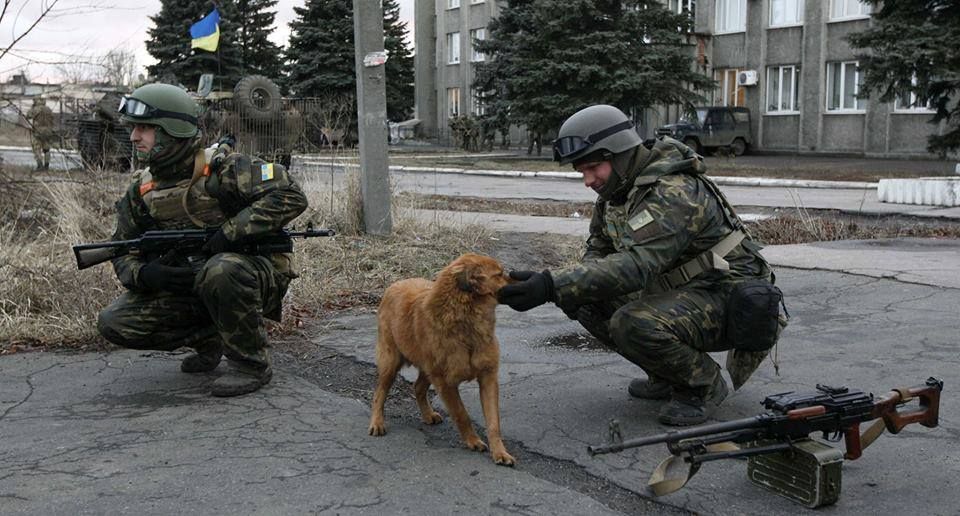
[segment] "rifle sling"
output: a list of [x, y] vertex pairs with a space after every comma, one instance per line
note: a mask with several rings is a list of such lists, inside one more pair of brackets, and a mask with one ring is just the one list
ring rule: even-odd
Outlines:
[[209, 175], [209, 170], [205, 153], [203, 147], [195, 152], [194, 161], [193, 174], [190, 181], [181, 198], [181, 203], [184, 211], [193, 223], [202, 228], [207, 227], [205, 223], [193, 215], [190, 211], [188, 205], [188, 197], [193, 187], [201, 178]]

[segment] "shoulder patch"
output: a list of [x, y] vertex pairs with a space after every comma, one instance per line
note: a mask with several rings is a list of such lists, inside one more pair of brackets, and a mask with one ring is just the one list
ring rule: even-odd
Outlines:
[[260, 166], [261, 176], [261, 181], [263, 182], [271, 180], [274, 178], [274, 168], [273, 163], [265, 163]]
[[655, 221], [653, 217], [648, 210], [644, 209], [638, 213], [633, 216], [628, 220], [628, 224], [632, 231], [636, 231], [645, 226]]

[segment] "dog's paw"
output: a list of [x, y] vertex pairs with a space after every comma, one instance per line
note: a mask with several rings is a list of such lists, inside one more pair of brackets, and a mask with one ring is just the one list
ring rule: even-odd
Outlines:
[[513, 456], [505, 451], [501, 452], [492, 454], [492, 458], [497, 465], [501, 465], [511, 467], [515, 465], [516, 461]]
[[381, 422], [371, 422], [371, 423], [368, 429], [368, 434], [371, 436], [382, 436], [386, 434], [386, 427], [385, 423]]
[[474, 451], [483, 452], [487, 450], [487, 445], [478, 437], [473, 437], [472, 439], [468, 439], [465, 443], [468, 448]]
[[422, 415], [422, 420], [425, 424], [430, 425], [441, 423], [443, 419], [441, 415], [435, 411], [429, 414]]

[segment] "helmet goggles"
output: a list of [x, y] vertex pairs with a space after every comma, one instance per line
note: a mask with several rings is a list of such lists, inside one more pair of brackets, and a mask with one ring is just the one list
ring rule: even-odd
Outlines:
[[135, 98], [128, 96], [123, 96], [118, 107], [118, 112], [134, 119], [172, 118], [185, 121], [194, 125], [198, 123], [197, 117], [186, 114], [155, 108], [144, 102]]
[[627, 120], [592, 134], [584, 138], [574, 135], [561, 137], [553, 141], [554, 161], [561, 161], [576, 155], [592, 146], [605, 138], [621, 131], [633, 128], [633, 121]]

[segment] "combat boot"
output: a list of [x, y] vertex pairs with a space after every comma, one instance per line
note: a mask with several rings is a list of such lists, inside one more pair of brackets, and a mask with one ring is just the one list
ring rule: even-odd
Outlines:
[[221, 360], [223, 351], [223, 347], [219, 337], [215, 337], [203, 342], [196, 347], [196, 353], [187, 356], [181, 363], [181, 371], [185, 373], [199, 373], [212, 371], [218, 366]]
[[672, 386], [665, 382], [660, 381], [651, 377], [647, 379], [635, 379], [631, 381], [628, 387], [628, 393], [633, 397], [642, 399], [657, 400], [663, 400], [671, 398]]
[[705, 396], [689, 392], [675, 389], [672, 394], [670, 402], [661, 409], [658, 415], [658, 420], [663, 424], [673, 426], [685, 426], [701, 424], [705, 422], [728, 395], [728, 391], [725, 381], [719, 376]]
[[211, 389], [211, 395], [217, 397], [230, 397], [244, 395], [258, 390], [264, 385], [268, 384], [272, 378], [272, 367], [268, 365], [262, 369], [256, 369], [248, 366], [244, 366], [231, 362], [231, 366], [226, 374], [218, 378], [213, 383]]

